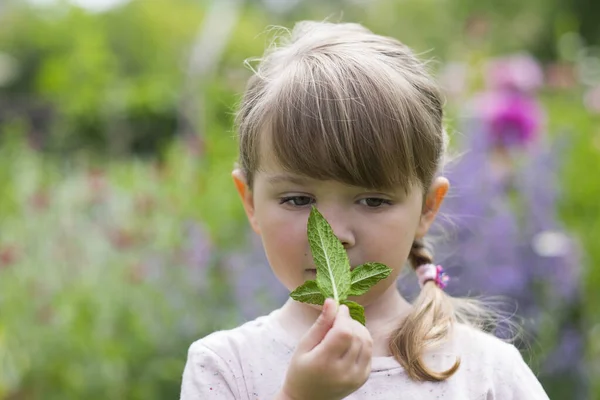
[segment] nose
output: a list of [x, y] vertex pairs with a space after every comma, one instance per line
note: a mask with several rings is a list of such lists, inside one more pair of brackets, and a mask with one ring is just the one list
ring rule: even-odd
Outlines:
[[337, 238], [341, 241], [345, 249], [347, 249], [355, 245], [355, 241], [356, 241], [351, 219], [349, 215], [340, 210], [328, 209], [325, 210], [319, 209], [321, 213], [328, 222]]

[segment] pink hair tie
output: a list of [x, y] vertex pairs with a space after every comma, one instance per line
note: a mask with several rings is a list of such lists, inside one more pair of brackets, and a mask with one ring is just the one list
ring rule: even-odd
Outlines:
[[431, 280], [434, 281], [437, 286], [442, 289], [446, 287], [449, 280], [449, 276], [445, 272], [441, 265], [427, 264], [423, 264], [417, 267], [416, 272], [418, 279], [420, 287], [423, 287], [426, 282]]

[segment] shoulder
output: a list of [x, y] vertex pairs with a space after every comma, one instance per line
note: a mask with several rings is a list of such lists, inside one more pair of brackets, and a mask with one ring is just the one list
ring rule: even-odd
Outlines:
[[264, 350], [261, 344], [265, 342], [267, 329], [266, 320], [268, 316], [263, 316], [235, 328], [216, 331], [196, 341], [190, 345], [182, 378], [181, 399], [186, 400], [209, 399], [240, 399], [245, 392], [241, 389], [246, 387], [244, 379], [244, 366]]
[[209, 356], [226, 358], [233, 355], [238, 356], [240, 355], [239, 349], [255, 348], [263, 343], [269, 331], [267, 322], [270, 316], [261, 316], [254, 320], [246, 322], [239, 326], [229, 329], [218, 330], [192, 343], [188, 351], [188, 355], [198, 355], [202, 354], [205, 358]]
[[453, 343], [459, 352], [469, 357], [474, 357], [482, 362], [492, 362], [497, 365], [499, 362], [510, 364], [521, 358], [520, 351], [512, 344], [500, 339], [489, 333], [467, 325], [461, 324], [456, 324], [454, 331]]
[[496, 377], [505, 374], [510, 374], [513, 370], [514, 366], [524, 362], [520, 352], [513, 344], [500, 339], [493, 335], [473, 327], [462, 324], [457, 324], [454, 330], [453, 341], [452, 343], [456, 354], [461, 358], [462, 363], [488, 372]]
[[467, 375], [478, 381], [494, 381], [498, 372], [511, 371], [511, 366], [522, 359], [520, 354], [516, 347], [488, 333], [463, 324], [455, 324], [451, 336], [442, 344], [425, 352], [424, 359], [430, 368], [436, 370], [446, 370], [454, 365], [457, 359], [460, 363], [461, 375]]
[[469, 326], [458, 324], [455, 328], [453, 342], [455, 352], [461, 359], [461, 367], [465, 369], [467, 375], [477, 375], [478, 378], [489, 382], [492, 398], [505, 399], [548, 399], [547, 395], [533, 372], [523, 358], [519, 350], [512, 344], [504, 341], [488, 333]]

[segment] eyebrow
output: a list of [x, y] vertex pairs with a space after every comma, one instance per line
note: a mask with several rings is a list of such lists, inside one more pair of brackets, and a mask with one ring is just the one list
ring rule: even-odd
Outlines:
[[291, 174], [278, 174], [276, 175], [272, 175], [267, 178], [267, 182], [272, 185], [275, 185], [281, 183], [291, 183], [301, 185], [305, 185], [309, 183], [311, 179], [304, 177], [300, 176]]

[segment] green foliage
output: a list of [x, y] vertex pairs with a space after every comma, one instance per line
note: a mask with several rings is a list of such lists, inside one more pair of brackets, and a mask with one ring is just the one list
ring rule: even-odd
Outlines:
[[[265, 28], [273, 23], [290, 27], [298, 19], [358, 20], [377, 32], [395, 36], [429, 58], [449, 59], [475, 45], [489, 53], [521, 50], [525, 46], [538, 49], [540, 43], [554, 43], [564, 31], [554, 29], [563, 19], [555, 7], [548, 7], [547, 1], [478, 3], [471, 0], [444, 2], [413, 0], [399, 2], [391, 0], [374, 2], [368, 6], [343, 1], [312, 3], [306, 2], [273, 19], [273, 15], [253, 2], [246, 5], [222, 59], [216, 64], [218, 71], [210, 83], [198, 82], [199, 87], [190, 87], [186, 73], [190, 47], [194, 42], [205, 13], [206, 3], [183, 0], [133, 1], [106, 13], [92, 14], [63, 2], [40, 10], [22, 5], [14, 5], [0, 16], [0, 50], [15, 58], [19, 66], [18, 78], [0, 90], [0, 102], [16, 113], [35, 121], [45, 149], [70, 153], [76, 150], [115, 155], [134, 154], [158, 155], [178, 129], [182, 90], [187, 89], [212, 101], [202, 103], [203, 115], [214, 115], [207, 124], [219, 123], [219, 129], [199, 132], [203, 136], [207, 131], [224, 133], [231, 129], [231, 100], [242, 91], [247, 73], [240, 64], [245, 58], [260, 56], [274, 35]], [[559, 6], [568, 7], [557, 0], [552, 0]], [[39, 116], [38, 108], [43, 110], [44, 116]]]
[[45, 13], [20, 8], [5, 17], [4, 28], [0, 33], [0, 48], [17, 59], [24, 66], [18, 79], [6, 89], [7, 93], [16, 93], [26, 101], [42, 101], [55, 117], [48, 121], [50, 128], [44, 132], [46, 147], [71, 151], [82, 148], [119, 154], [131, 152], [156, 154], [173, 135], [176, 127], [176, 110], [183, 79], [181, 65], [198, 26], [202, 20], [202, 8], [190, 2], [179, 1], [176, 7], [172, 6], [174, 1], [135, 1], [113, 12], [98, 15], [73, 7], [60, 6]]
[[11, 395], [21, 398], [70, 399], [120, 398], [127, 399], [172, 398], [177, 397], [188, 345], [219, 327], [234, 325], [238, 317], [228, 294], [227, 279], [209, 258], [200, 266], [190, 261], [189, 254], [198, 243], [189, 244], [188, 228], [202, 226], [191, 210], [189, 191], [197, 177], [193, 164], [194, 156], [181, 150], [176, 162], [160, 166], [139, 162], [115, 163], [104, 169], [79, 168], [65, 174], [61, 172], [57, 160], [43, 159], [19, 139], [19, 132], [4, 132], [7, 142], [0, 149], [0, 161], [2, 200], [2, 228], [0, 232], [0, 358], [2, 366], [0, 377], [0, 398]]
[[[590, 367], [590, 376], [600, 376], [600, 342], [598, 333], [600, 329], [600, 311], [597, 306], [600, 302], [600, 294], [598, 290], [600, 286], [600, 248], [597, 241], [600, 236], [600, 214], [598, 206], [600, 195], [600, 131], [600, 117], [583, 112], [577, 97], [571, 96], [549, 94], [545, 98], [552, 130], [564, 134], [566, 143], [564, 164], [561, 173], [561, 182], [564, 193], [560, 202], [560, 214], [563, 220], [576, 236], [582, 247], [584, 270], [584, 275], [581, 281], [584, 286], [585, 300], [585, 308], [582, 312], [588, 333], [588, 348], [586, 352]], [[594, 393], [600, 393], [600, 387], [597, 380], [592, 382], [595, 387]]]

